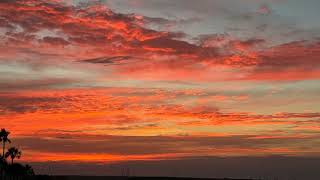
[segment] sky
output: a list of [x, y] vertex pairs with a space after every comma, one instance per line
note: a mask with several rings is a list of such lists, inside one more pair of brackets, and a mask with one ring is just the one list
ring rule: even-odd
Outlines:
[[[11, 131], [12, 144], [24, 151], [21, 161], [32, 163], [40, 173], [66, 174], [119, 174], [124, 167], [136, 168], [136, 175], [161, 175], [205, 177], [261, 177], [271, 173], [277, 176], [291, 177], [284, 168], [295, 169], [293, 176], [309, 174], [311, 179], [320, 175], [314, 167], [320, 163], [320, 95], [320, 32], [319, 13], [320, 1], [316, 0], [109, 0], [95, 1], [75, 0], [0, 0], [0, 126]], [[243, 169], [244, 162], [252, 171]], [[279, 168], [271, 169], [276, 161]], [[257, 164], [263, 164], [265, 172]], [[218, 171], [210, 171], [212, 165]], [[92, 169], [87, 172], [78, 169]], [[228, 172], [221, 168], [231, 168]]]

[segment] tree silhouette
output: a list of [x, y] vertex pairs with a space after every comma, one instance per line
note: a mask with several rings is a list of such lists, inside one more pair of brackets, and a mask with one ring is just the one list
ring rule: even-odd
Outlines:
[[3, 151], [2, 156], [4, 159], [5, 155], [5, 144], [8, 143], [6, 142], [11, 143], [11, 141], [8, 137], [10, 133], [9, 131], [5, 131], [7, 130], [3, 128], [2, 130], [1, 128], [0, 135], [0, 142], [4, 143], [3, 144]]
[[30, 165], [26, 164], [25, 167], [25, 174], [29, 176], [33, 176], [35, 174], [33, 169]]
[[11, 164], [13, 164], [15, 158], [21, 159], [20, 158], [22, 154], [22, 153], [18, 148], [12, 147], [10, 148], [9, 148], [5, 155], [5, 159], [6, 158], [10, 157], [11, 159]]
[[[6, 128], [1, 128], [0, 133], [0, 144], [2, 141], [3, 149], [2, 156], [0, 152], [0, 171], [1, 175], [0, 180], [6, 179], [6, 175], [13, 176], [34, 176], [35, 174], [33, 168], [29, 165], [25, 165], [18, 163], [14, 163], [14, 159], [18, 158], [19, 159], [20, 158], [22, 153], [21, 152], [18, 148], [12, 147], [7, 150], [7, 152], [5, 152], [6, 148], [6, 143], [11, 143], [10, 139], [8, 137], [10, 133], [10, 132], [5, 129]], [[11, 163], [10, 165], [7, 161], [8, 156], [9, 157], [11, 158]]]

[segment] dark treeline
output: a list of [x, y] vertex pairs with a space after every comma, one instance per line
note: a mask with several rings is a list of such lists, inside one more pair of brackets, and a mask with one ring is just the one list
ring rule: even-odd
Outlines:
[[2, 153], [0, 159], [0, 167], [1, 179], [7, 179], [7, 177], [21, 177], [34, 176], [34, 172], [31, 166], [27, 164], [27, 165], [20, 164], [15, 162], [15, 159], [20, 159], [22, 155], [22, 154], [21, 150], [15, 147], [10, 147], [11, 141], [9, 136], [10, 132], [3, 128], [2, 128], [0, 132], [0, 142], [2, 145]]

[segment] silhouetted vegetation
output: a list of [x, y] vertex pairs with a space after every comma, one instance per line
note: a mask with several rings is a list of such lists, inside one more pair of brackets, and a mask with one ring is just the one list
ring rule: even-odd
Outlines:
[[[35, 175], [34, 171], [30, 165], [23, 165], [18, 163], [14, 163], [15, 158], [16, 159], [20, 159], [22, 155], [22, 151], [15, 147], [11, 147], [6, 150], [6, 145], [7, 143], [11, 143], [11, 141], [9, 138], [10, 132], [5, 129], [1, 129], [0, 134], [0, 142], [2, 142], [2, 151], [3, 149], [2, 155], [0, 158], [0, 168], [1, 178], [4, 179], [4, 177], [9, 176], [18, 177], [33, 176]], [[8, 163], [7, 159], [10, 159], [11, 163]]]
[[37, 175], [39, 176], [35, 176], [31, 179], [26, 179], [29, 180], [89, 180], [87, 179], [92, 180], [254, 180], [252, 179], [239, 179], [219, 178], [193, 178], [173, 177], [136, 177], [116, 176], [53, 176], [41, 175]]
[[5, 158], [6, 158], [10, 157], [11, 159], [11, 164], [13, 164], [15, 158], [21, 159], [20, 158], [22, 154], [20, 150], [14, 147], [10, 147], [12, 148], [9, 148], [7, 152], [5, 154]]
[[3, 144], [3, 150], [2, 157], [6, 156], [5, 155], [5, 147], [6, 143], [11, 143], [11, 141], [8, 137], [10, 133], [9, 131], [6, 131], [3, 127], [0, 132], [0, 142], [4, 143]]

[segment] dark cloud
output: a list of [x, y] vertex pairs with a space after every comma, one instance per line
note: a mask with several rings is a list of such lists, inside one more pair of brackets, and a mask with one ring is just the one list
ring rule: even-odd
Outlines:
[[113, 57], [103, 57], [91, 59], [81, 60], [78, 62], [84, 62], [98, 64], [120, 64], [125, 63], [135, 57], [127, 56], [115, 56]]
[[318, 58], [320, 55], [320, 45], [318, 41], [313, 42], [303, 41], [297, 41], [295, 42], [291, 42], [286, 44], [278, 45], [280, 46], [275, 46], [264, 52], [261, 52], [261, 60], [262, 58], [261, 66], [271, 66], [275, 68], [280, 67], [278, 68], [303, 67], [305, 68], [310, 67], [318, 68]]
[[[169, 137], [171, 136], [118, 136], [96, 135], [87, 135], [83, 133], [76, 133], [65, 132], [61, 130], [53, 130], [49, 131], [43, 130], [42, 132], [42, 136], [50, 135], [51, 138], [21, 137], [15, 138], [15, 142], [25, 149], [26, 151], [35, 150], [42, 152], [61, 153], [82, 153], [86, 154], [95, 153], [102, 154], [100, 153], [123, 155], [139, 155], [151, 154], [188, 153], [201, 155], [201, 152], [210, 153], [216, 151], [219, 155], [230, 148], [235, 151], [243, 149], [251, 150], [259, 150], [262, 152], [265, 150], [274, 148], [274, 153], [279, 153], [276, 149], [286, 148], [282, 146], [286, 143], [286, 147], [305, 148], [311, 148], [314, 141], [314, 136], [310, 137], [288, 136], [274, 136], [270, 135], [270, 137], [262, 135], [239, 135], [220, 137], [205, 137], [183, 136]], [[146, 126], [156, 127], [152, 123]], [[46, 134], [46, 132], [55, 132], [52, 134]], [[305, 142], [300, 145], [301, 139]], [[271, 152], [265, 152], [268, 154], [273, 153]], [[233, 152], [237, 154], [241, 152]]]
[[65, 46], [70, 44], [69, 42], [62, 38], [54, 37], [45, 37], [41, 40], [45, 43], [48, 43], [53, 45], [56, 46]]
[[23, 80], [9, 81], [6, 79], [0, 79], [0, 87], [1, 91], [16, 90], [23, 90], [34, 89], [32, 90], [39, 89], [43, 89], [56, 88], [60, 86], [64, 86], [79, 82], [81, 82], [79, 80], [64, 78], [47, 78], [49, 79], [39, 80]]
[[21, 114], [26, 113], [30, 113], [35, 112], [39, 110], [46, 111], [50, 111], [51, 109], [55, 109], [60, 107], [56, 105], [60, 103], [65, 100], [64, 99], [52, 97], [25, 97], [13, 96], [10, 93], [8, 97], [8, 95], [0, 95], [0, 114], [15, 113]]

